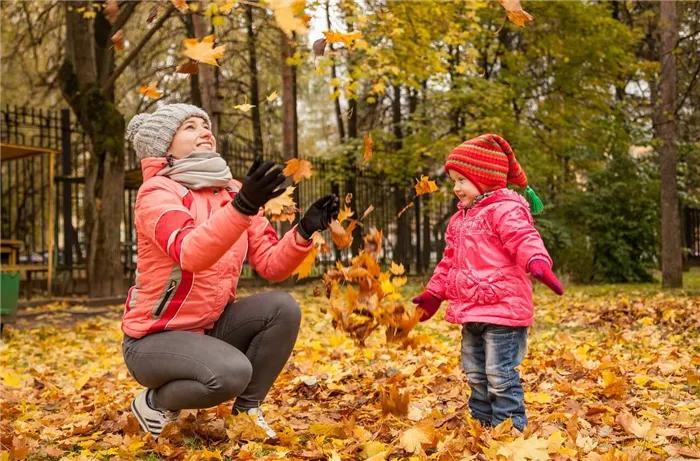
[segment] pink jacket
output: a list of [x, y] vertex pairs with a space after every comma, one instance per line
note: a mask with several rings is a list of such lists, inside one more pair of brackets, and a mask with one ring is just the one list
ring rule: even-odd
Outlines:
[[426, 290], [440, 299], [450, 301], [445, 320], [457, 324], [480, 322], [511, 326], [528, 326], [533, 323], [534, 313], [531, 282], [527, 274], [528, 263], [535, 257], [553, 263], [534, 225], [527, 201], [517, 192], [506, 189], [499, 189], [467, 209], [460, 203], [458, 212], [451, 218], [446, 231], [447, 244], [443, 258], [437, 266]]
[[137, 338], [164, 330], [181, 330], [201, 333], [211, 328], [227, 304], [235, 299], [237, 284], [245, 257], [262, 278], [272, 281], [281, 281], [287, 278], [303, 260], [314, 245], [299, 245], [295, 240], [295, 227], [279, 241], [276, 232], [262, 212], [252, 217], [239, 213], [230, 203], [242, 184], [233, 179], [227, 188], [191, 190], [170, 179], [155, 174], [168, 163], [163, 157], [142, 159], [144, 182], [139, 190], [135, 207], [135, 224], [138, 240], [138, 254], [136, 284], [129, 290], [122, 322], [122, 330], [130, 336]]

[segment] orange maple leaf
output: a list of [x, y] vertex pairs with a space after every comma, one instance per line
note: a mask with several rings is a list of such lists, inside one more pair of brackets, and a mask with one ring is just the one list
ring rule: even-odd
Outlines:
[[352, 232], [357, 225], [357, 221], [351, 220], [347, 228], [343, 228], [338, 219], [331, 221], [330, 225], [332, 240], [336, 245], [339, 250], [347, 248], [352, 244], [353, 239]]
[[152, 82], [148, 85], [144, 85], [139, 88], [139, 93], [151, 99], [158, 99], [162, 97], [162, 93], [157, 90], [157, 82]]
[[200, 42], [197, 38], [185, 39], [184, 38], [183, 43], [186, 49], [183, 52], [184, 55], [195, 61], [216, 66], [220, 66], [216, 60], [224, 56], [225, 44], [214, 48], [214, 42], [215, 38], [213, 34], [205, 37]]
[[286, 176], [292, 176], [294, 183], [299, 183], [303, 178], [309, 179], [312, 175], [312, 166], [311, 162], [294, 158], [289, 160], [285, 162], [287, 166], [284, 168], [283, 173]]
[[528, 22], [533, 21], [534, 18], [528, 13], [523, 10], [519, 0], [500, 0], [499, 2], [505, 10], [509, 19], [515, 24], [522, 27]]

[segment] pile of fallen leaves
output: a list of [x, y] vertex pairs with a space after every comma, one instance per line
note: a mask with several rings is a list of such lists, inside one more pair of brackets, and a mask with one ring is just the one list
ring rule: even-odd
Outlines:
[[[278, 445], [267, 444], [249, 420], [230, 416], [230, 402], [211, 409], [183, 412], [182, 424], [169, 426], [158, 441], [141, 433], [128, 405], [140, 388], [127, 373], [121, 356], [118, 306], [111, 315], [52, 325], [50, 312], [38, 327], [11, 325], [6, 329], [1, 351], [2, 379], [1, 427], [2, 459], [167, 459], [210, 460], [233, 459], [364, 460], [406, 459], [623, 460], [700, 459], [700, 342], [698, 297], [676, 292], [632, 292], [596, 293], [591, 289], [571, 289], [561, 298], [550, 296], [541, 286], [536, 289], [537, 319], [529, 340], [529, 351], [521, 369], [530, 424], [522, 435], [507, 423], [487, 431], [470, 418], [467, 406], [469, 390], [459, 364], [459, 328], [446, 323], [440, 314], [415, 328], [416, 339], [407, 350], [388, 342], [382, 335], [368, 335], [362, 348], [343, 331], [331, 328], [336, 319], [325, 296], [314, 296], [312, 285], [292, 291], [303, 309], [304, 319], [295, 351], [264, 405], [267, 418], [281, 436]], [[410, 283], [401, 288], [408, 294], [418, 292], [420, 287]]]

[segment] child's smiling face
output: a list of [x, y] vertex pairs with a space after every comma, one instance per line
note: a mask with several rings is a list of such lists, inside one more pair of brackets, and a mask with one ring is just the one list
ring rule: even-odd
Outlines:
[[453, 170], [449, 170], [449, 174], [454, 183], [454, 192], [464, 206], [470, 206], [477, 196], [481, 195], [481, 193], [475, 184], [461, 174]]

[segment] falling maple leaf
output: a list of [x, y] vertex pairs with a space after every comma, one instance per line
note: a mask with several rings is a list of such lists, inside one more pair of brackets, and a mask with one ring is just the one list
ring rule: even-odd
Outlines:
[[125, 48], [124, 37], [124, 33], [122, 29], [120, 29], [110, 38], [114, 45], [116, 51], [121, 51]]
[[278, 94], [275, 90], [266, 97], [266, 101], [271, 102], [277, 99], [279, 95]]
[[152, 82], [148, 85], [144, 85], [139, 88], [139, 93], [151, 99], [158, 99], [162, 97], [162, 92], [158, 91], [156, 87], [157, 87], [157, 82]]
[[323, 56], [325, 52], [325, 50], [327, 43], [325, 38], [320, 38], [313, 42], [312, 49], [313, 51], [315, 56]]
[[247, 104], [249, 103], [243, 103], [245, 104], [236, 105], [235, 104], [234, 109], [236, 109], [246, 113], [250, 111], [256, 105]]
[[370, 160], [372, 158], [374, 142], [370, 132], [364, 136], [364, 146], [363, 163], [367, 164]]
[[221, 45], [214, 48], [214, 42], [215, 38], [213, 34], [203, 38], [201, 41], [196, 38], [183, 39], [183, 43], [186, 49], [183, 52], [184, 55], [193, 60], [198, 62], [212, 65], [218, 67], [219, 65], [216, 60], [223, 57], [226, 45]]
[[285, 162], [286, 166], [283, 171], [284, 176], [292, 176], [293, 181], [295, 184], [300, 182], [304, 178], [308, 179], [312, 177], [312, 166], [311, 162], [294, 158]]
[[179, 73], [190, 74], [198, 74], [199, 67], [197, 62], [192, 60], [179, 64], [175, 71]]
[[323, 33], [326, 39], [327, 43], [344, 43], [345, 47], [350, 48], [355, 40], [362, 38], [362, 32], [356, 31], [349, 33], [342, 33], [331, 31], [324, 31]]
[[369, 234], [364, 236], [364, 250], [376, 259], [381, 251], [382, 247], [383, 236], [383, 232], [376, 229], [377, 228], [372, 228]]
[[375, 210], [373, 209], [375, 209], [373, 205], [370, 205], [365, 211], [360, 219], [361, 220], [363, 220], [365, 218]]
[[420, 196], [426, 194], [431, 193], [439, 189], [438, 188], [435, 182], [430, 180], [428, 176], [421, 175], [420, 180], [416, 179], [417, 182], [415, 186], [414, 185], [416, 192], [416, 196]]
[[344, 200], [346, 205], [350, 205], [350, 202], [351, 204], [353, 198], [353, 194], [352, 193], [348, 193], [345, 198]]
[[338, 215], [337, 220], [342, 223], [342, 222], [351, 217], [354, 215], [354, 211], [352, 211], [346, 204], [343, 209], [341, 209]]
[[399, 218], [410, 208], [414, 206], [414, 202], [411, 202], [408, 204], [398, 213], [397, 218]]
[[189, 11], [189, 7], [186, 0], [171, 0], [174, 7], [180, 11], [181, 13], [185, 13]]
[[275, 20], [278, 26], [287, 36], [292, 37], [292, 33], [305, 34], [308, 29], [306, 19], [298, 16], [305, 7], [305, 0], [275, 0], [267, 3], [268, 7], [273, 10]]
[[307, 277], [311, 274], [315, 260], [318, 254], [318, 250], [314, 247], [307, 255], [301, 263], [292, 273], [292, 275], [297, 275], [297, 281]]
[[534, 18], [528, 13], [523, 10], [519, 0], [498, 0], [505, 10], [509, 19], [515, 24], [519, 26], [524, 27], [527, 22], [533, 21]]
[[391, 263], [390, 272], [395, 275], [400, 275], [404, 274], [405, 270], [404, 265], [402, 264], [396, 264], [396, 263], [392, 261]]
[[353, 239], [352, 232], [357, 225], [357, 221], [351, 219], [347, 228], [343, 228], [339, 221], [337, 219], [332, 221], [329, 226], [331, 233], [332, 239], [338, 249], [341, 250], [349, 247], [352, 243]]
[[314, 245], [317, 249], [320, 254], [325, 254], [330, 253], [330, 247], [324, 238], [322, 234], [318, 231], [317, 231], [312, 234], [311, 238]]
[[283, 194], [268, 201], [264, 206], [265, 214], [270, 215], [273, 220], [278, 221], [289, 221], [290, 223], [294, 222], [298, 210], [292, 196], [295, 186], [288, 186]]

